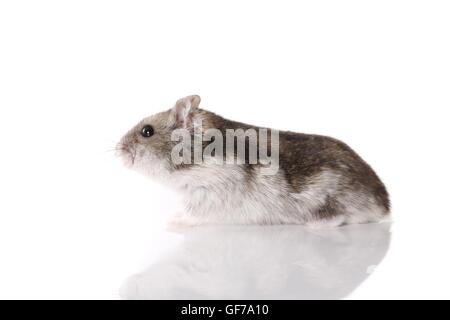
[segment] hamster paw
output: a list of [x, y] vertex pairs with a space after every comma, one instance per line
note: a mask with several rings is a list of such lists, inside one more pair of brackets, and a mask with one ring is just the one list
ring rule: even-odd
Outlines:
[[168, 219], [166, 229], [169, 231], [176, 232], [180, 232], [186, 229], [194, 226], [199, 225], [198, 221], [194, 218], [188, 215], [184, 214], [179, 214], [181, 215], [176, 215]]

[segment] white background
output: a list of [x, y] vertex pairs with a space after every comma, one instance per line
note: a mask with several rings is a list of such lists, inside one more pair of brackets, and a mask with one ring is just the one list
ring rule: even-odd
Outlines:
[[173, 193], [122, 167], [111, 151], [120, 137], [141, 118], [171, 107], [176, 99], [189, 94], [201, 94], [203, 107], [231, 119], [280, 129], [329, 135], [345, 141], [370, 163], [387, 185], [392, 197], [394, 223], [390, 249], [374, 273], [348, 297], [356, 299], [377, 298], [449, 298], [450, 272], [450, 218], [448, 190], [450, 81], [450, 4], [446, 1], [389, 1], [146, 1], [0, 1], [0, 298], [119, 298], [119, 288], [126, 277], [146, 267], [149, 261], [182, 240], [182, 235], [166, 233], [163, 220], [177, 208]]

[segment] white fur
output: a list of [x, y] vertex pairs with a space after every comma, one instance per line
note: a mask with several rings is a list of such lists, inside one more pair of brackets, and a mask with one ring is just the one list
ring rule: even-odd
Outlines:
[[[257, 173], [254, 179], [249, 181], [245, 179], [244, 169], [239, 165], [215, 164], [212, 160], [201, 165], [185, 170], [174, 172], [167, 181], [185, 195], [186, 213], [172, 221], [176, 224], [194, 225], [205, 224], [306, 224], [312, 227], [332, 227], [350, 223], [361, 223], [379, 221], [383, 214], [382, 208], [378, 207], [368, 195], [350, 194], [340, 199], [338, 193], [341, 176], [331, 171], [325, 171], [319, 174], [309, 181], [308, 186], [300, 193], [291, 193], [281, 171], [277, 175], [270, 176]], [[337, 197], [342, 206], [346, 208], [346, 214], [328, 219], [317, 220], [314, 214], [318, 209], [324, 205], [328, 196]]]
[[[340, 193], [340, 183], [343, 178], [340, 174], [330, 171], [324, 171], [306, 181], [302, 193], [292, 193], [281, 170], [275, 175], [265, 175], [256, 171], [253, 179], [246, 180], [243, 166], [218, 163], [212, 158], [199, 165], [187, 169], [171, 171], [166, 160], [145, 149], [137, 149], [136, 158], [133, 168], [138, 171], [180, 191], [185, 197], [185, 213], [171, 218], [170, 224], [177, 226], [188, 226], [206, 224], [304, 224], [314, 228], [333, 227], [345, 224], [375, 222], [380, 221], [386, 216], [384, 210], [376, 204], [372, 196], [368, 194], [355, 192]], [[325, 204], [327, 197], [336, 198], [344, 210], [344, 215], [318, 220], [314, 213]]]

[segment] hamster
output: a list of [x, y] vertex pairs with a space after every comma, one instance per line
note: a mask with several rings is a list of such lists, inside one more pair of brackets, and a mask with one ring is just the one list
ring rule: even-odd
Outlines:
[[347, 224], [377, 222], [389, 218], [390, 205], [389, 196], [383, 183], [369, 165], [348, 146], [340, 141], [329, 137], [263, 128], [229, 120], [199, 107], [201, 99], [197, 94], [179, 99], [171, 109], [143, 119], [124, 136], [117, 145], [118, 154], [126, 166], [172, 187], [183, 195], [185, 200], [185, 211], [172, 217], [170, 224], [178, 226], [191, 226], [207, 224], [300, 224], [312, 227], [333, 227]]

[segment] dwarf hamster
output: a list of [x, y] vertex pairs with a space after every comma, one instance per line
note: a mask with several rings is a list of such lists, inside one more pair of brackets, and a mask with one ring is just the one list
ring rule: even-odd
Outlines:
[[144, 119], [129, 131], [117, 145], [117, 150], [125, 165], [174, 188], [184, 195], [185, 210], [171, 219], [172, 224], [186, 226], [206, 224], [303, 224], [309, 226], [339, 226], [344, 224], [378, 222], [388, 217], [390, 206], [389, 196], [384, 185], [369, 165], [348, 146], [340, 141], [329, 137], [263, 128], [229, 120], [199, 107], [201, 99], [197, 94], [179, 99], [172, 108]]

